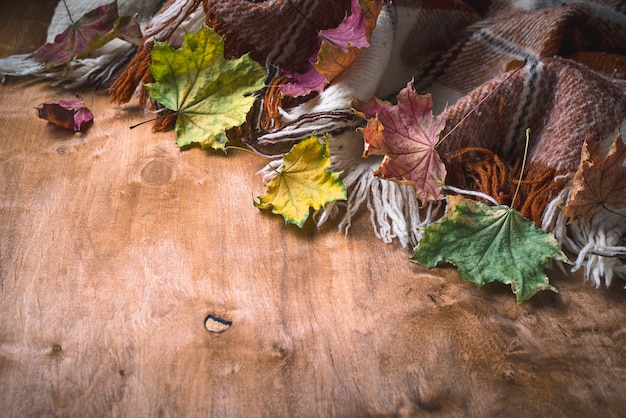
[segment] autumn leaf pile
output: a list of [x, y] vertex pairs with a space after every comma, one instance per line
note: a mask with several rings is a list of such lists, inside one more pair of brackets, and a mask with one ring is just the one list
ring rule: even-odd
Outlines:
[[[542, 290], [555, 290], [544, 273], [545, 266], [551, 259], [568, 262], [553, 236], [541, 230], [510, 207], [448, 195], [446, 184], [447, 166], [438, 150], [445, 121], [432, 114], [432, 98], [417, 94], [410, 81], [399, 94], [394, 104], [373, 97], [366, 101], [354, 100], [353, 112], [365, 121], [360, 131], [365, 142], [364, 159], [373, 154], [385, 157], [373, 175], [413, 187], [422, 206], [434, 201], [447, 200], [447, 211], [441, 218], [423, 229], [423, 238], [414, 250], [413, 260], [432, 268], [444, 261], [457, 267], [461, 277], [480, 286], [496, 281], [510, 285], [520, 303]], [[153, 102], [176, 115], [177, 144], [181, 147], [197, 144], [204, 148], [228, 151], [226, 130], [243, 125], [258, 93], [264, 86], [265, 69], [247, 55], [232, 60], [224, 58], [222, 37], [204, 25], [199, 31], [186, 34], [182, 47], [174, 50], [167, 42], [156, 42], [151, 50], [153, 83], [145, 85]], [[266, 192], [253, 204], [260, 209], [268, 209], [284, 218], [285, 222], [302, 227], [312, 211], [319, 210], [329, 202], [346, 199], [348, 193], [339, 173], [329, 172], [331, 137], [321, 132], [296, 144], [283, 158], [281, 163], [269, 162], [267, 171], [271, 173]], [[301, 74], [283, 73], [289, 81], [280, 86], [284, 95], [303, 96], [315, 91], [320, 92], [367, 47], [383, 1], [363, 2], [353, 0], [351, 13], [338, 28], [321, 31], [318, 52], [311, 57], [308, 71]], [[601, 152], [599, 145], [589, 138], [583, 152], [583, 161], [576, 176], [571, 200], [563, 210], [570, 219], [581, 217], [587, 223], [597, 211], [619, 211], [626, 207], [626, 146], [618, 136], [608, 152]], [[127, 36], [135, 31], [131, 20], [120, 19], [112, 6], [105, 6], [79, 19], [51, 45], [44, 45], [34, 55], [49, 65], [60, 65], [101, 45], [96, 39], [104, 33], [107, 38]], [[94, 20], [95, 12], [106, 17]]]

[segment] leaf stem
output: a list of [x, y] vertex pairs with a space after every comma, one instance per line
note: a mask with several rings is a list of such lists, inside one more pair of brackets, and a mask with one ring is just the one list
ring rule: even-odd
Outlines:
[[75, 26], [75, 22], [72, 17], [68, 6], [66, 2], [66, 0], [63, 0], [63, 3], [67, 13], [69, 19], [73, 26], [74, 24]]
[[129, 129], [133, 129], [144, 124], [155, 121], [159, 119], [159, 116], [157, 116], [157, 117], [140, 122], [136, 124], [130, 126]]
[[525, 66], [527, 60], [525, 59], [523, 63], [514, 69], [502, 82], [498, 84], [496, 88], [493, 90], [486, 96], [482, 99], [445, 135], [435, 146], [435, 149], [448, 138], [466, 119], [492, 95], [506, 82], [514, 75]]
[[225, 150], [229, 150], [232, 149], [246, 152], [259, 157], [263, 158], [265, 161], [270, 162], [270, 159], [248, 148], [246, 148], [238, 146], [229, 146], [225, 147]]
[[527, 158], [528, 147], [529, 145], [529, 140], [530, 128], [526, 128], [526, 137], [524, 153], [519, 177], [517, 186], [513, 197], [511, 203], [510, 207], [513, 208], [521, 183]]

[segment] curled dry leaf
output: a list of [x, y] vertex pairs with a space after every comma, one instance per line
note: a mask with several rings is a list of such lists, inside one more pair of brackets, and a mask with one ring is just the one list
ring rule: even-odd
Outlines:
[[84, 102], [81, 100], [69, 100], [67, 101], [60, 101], [56, 103], [44, 103], [37, 109], [39, 118], [44, 119], [56, 125], [75, 132], [81, 131], [90, 125], [93, 120], [93, 114], [88, 108], [84, 107]]

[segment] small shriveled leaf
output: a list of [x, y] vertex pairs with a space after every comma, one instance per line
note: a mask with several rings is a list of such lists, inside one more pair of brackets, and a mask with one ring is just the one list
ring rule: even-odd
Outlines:
[[621, 135], [618, 135], [611, 145], [609, 152], [602, 159], [600, 155], [599, 144], [591, 138], [586, 139], [582, 152], [583, 160], [579, 169], [575, 176], [571, 199], [563, 209], [566, 215], [572, 219], [580, 215], [588, 224], [597, 210], [602, 207], [610, 211], [626, 208], [626, 168], [623, 164], [626, 160], [626, 146], [622, 140]]
[[242, 124], [255, 99], [252, 94], [264, 86], [265, 69], [247, 55], [233, 60], [223, 59], [223, 38], [208, 27], [204, 26], [194, 34], [186, 34], [182, 47], [174, 50], [167, 42], [156, 42], [151, 52], [152, 58], [151, 70], [156, 82], [146, 85], [152, 99], [160, 103], [166, 108], [177, 112], [176, 128], [177, 144], [181, 147], [197, 142], [204, 148], [224, 149], [227, 141], [225, 130]]
[[354, 110], [368, 119], [368, 124], [361, 131], [367, 144], [364, 156], [372, 155], [385, 155], [383, 162], [374, 174], [383, 178], [414, 186], [418, 197], [423, 204], [429, 201], [443, 199], [442, 188], [446, 174], [446, 169], [435, 147], [439, 139], [439, 135], [445, 124], [443, 118], [432, 116], [432, 99], [430, 95], [423, 96], [416, 93], [411, 82], [397, 95], [398, 102], [396, 106], [373, 97], [367, 103], [357, 100], [353, 102]]
[[266, 184], [267, 189], [265, 194], [259, 197], [259, 201], [255, 202], [255, 206], [261, 209], [272, 208], [273, 213], [282, 215], [287, 223], [292, 223], [302, 228], [309, 216], [310, 208], [316, 210], [321, 209], [328, 202], [346, 199], [346, 189], [338, 174], [326, 171], [331, 162], [326, 138], [322, 143], [315, 135], [294, 145], [288, 154], [284, 155], [282, 169], [271, 181]]
[[77, 57], [83, 57], [117, 37], [136, 44], [141, 40], [141, 31], [138, 23], [134, 17], [118, 17], [117, 1], [99, 7], [87, 13], [68, 27], [65, 31], [57, 35], [53, 43], [46, 43], [36, 50], [31, 56], [46, 63], [50, 66], [60, 66], [70, 62]]
[[425, 228], [423, 237], [415, 250], [412, 259], [428, 267], [435, 267], [440, 260], [458, 266], [459, 273], [463, 279], [473, 282], [479, 287], [494, 281], [510, 284], [518, 303], [527, 300], [539, 291], [544, 290], [557, 291], [549, 282], [544, 272], [545, 265], [551, 258], [562, 261], [568, 262], [567, 258], [559, 248], [553, 234], [547, 234], [535, 226], [533, 222], [521, 216], [516, 210], [503, 206], [491, 207], [484, 203], [465, 199], [459, 196], [449, 196], [450, 207], [445, 215], [438, 221]]
[[81, 100], [72, 100], [70, 101], [60, 101], [56, 103], [44, 103], [37, 109], [39, 118], [44, 119], [56, 125], [75, 132], [81, 131], [90, 125], [93, 120], [93, 114], [88, 108], [84, 107], [84, 102]]

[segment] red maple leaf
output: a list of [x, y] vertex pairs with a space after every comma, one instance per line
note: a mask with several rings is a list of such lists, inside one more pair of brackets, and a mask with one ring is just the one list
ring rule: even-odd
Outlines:
[[574, 180], [571, 199], [563, 209], [567, 216], [573, 219], [577, 216], [582, 216], [584, 221], [588, 223], [596, 211], [601, 207], [612, 212], [626, 208], [626, 168], [623, 164], [626, 159], [626, 146], [622, 140], [621, 135], [618, 134], [605, 158], [600, 158], [600, 143], [590, 138], [586, 139], [582, 154], [583, 160]]
[[361, 130], [366, 142], [365, 157], [371, 154], [385, 156], [381, 165], [374, 174], [380, 177], [392, 180], [402, 184], [409, 184], [415, 187], [417, 196], [424, 205], [427, 201], [443, 199], [442, 188], [446, 174], [445, 166], [435, 148], [441, 131], [445, 125], [445, 121], [432, 115], [432, 98], [430, 94], [424, 96], [417, 94], [410, 83], [397, 95], [398, 104], [394, 105], [372, 97], [368, 102], [354, 101], [352, 105], [355, 111], [369, 120], [367, 126]]
[[102, 46], [117, 37], [132, 43], [138, 43], [141, 39], [141, 31], [135, 18], [127, 17], [119, 17], [118, 13], [117, 2], [113, 2], [99, 7], [89, 12], [73, 23], [63, 32], [57, 35], [53, 43], [47, 43], [38, 48], [31, 56], [42, 61], [51, 66], [60, 66], [68, 63], [77, 57], [81, 57]]

